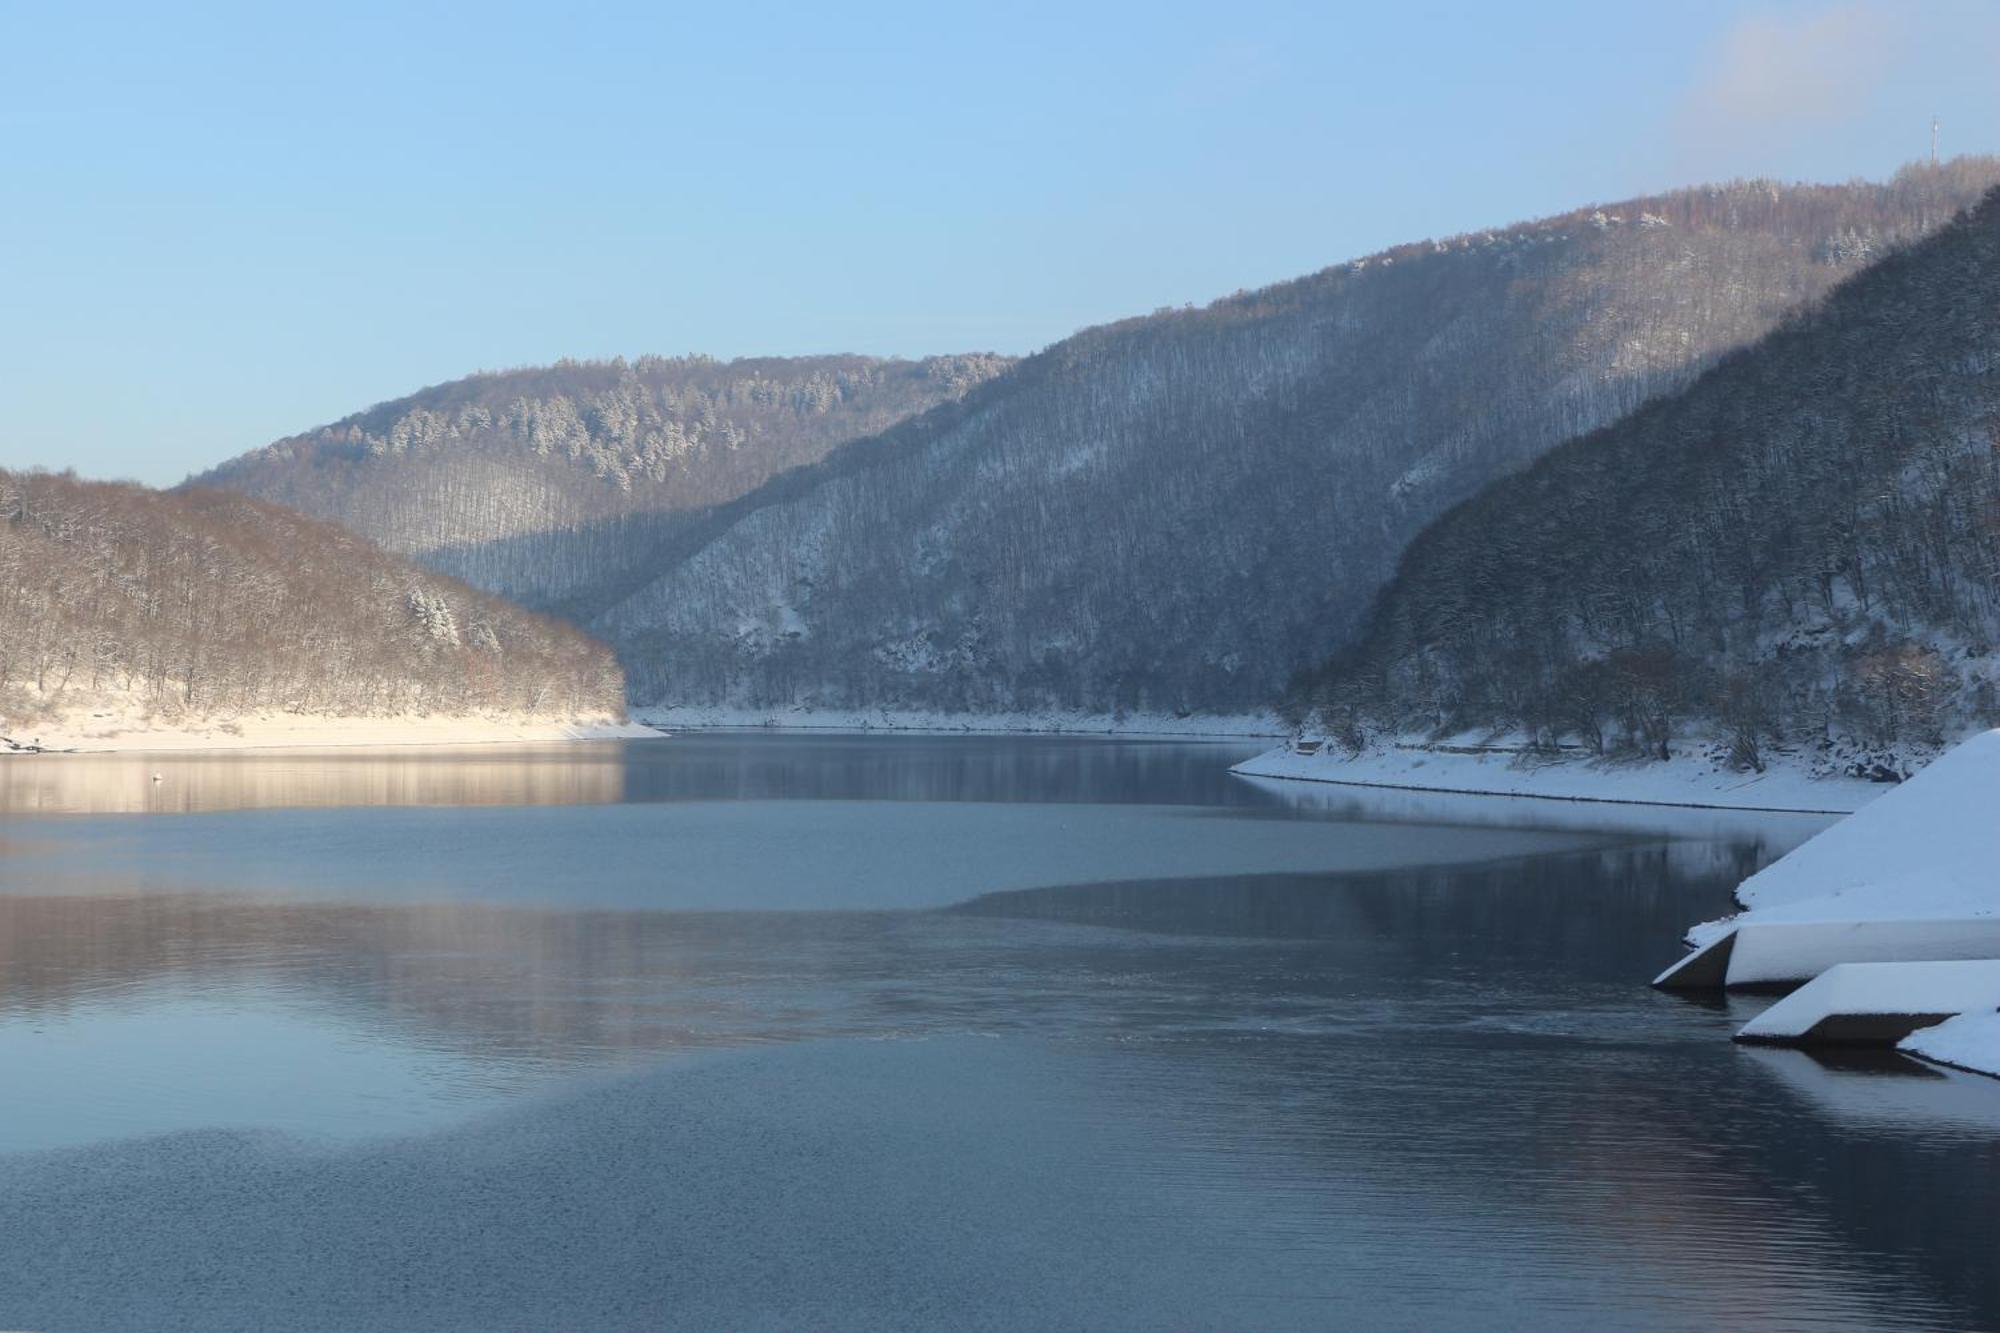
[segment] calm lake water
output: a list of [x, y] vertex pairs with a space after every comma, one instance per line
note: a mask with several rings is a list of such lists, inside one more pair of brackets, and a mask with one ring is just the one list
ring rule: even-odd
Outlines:
[[1257, 783], [1225, 773], [1249, 746], [1050, 739], [744, 736], [502, 750], [0, 759], [0, 1326], [43, 1329], [800, 1327], [1584, 1329], [2000, 1329], [2000, 1081], [1941, 1073], [1891, 1055], [1831, 1063], [1727, 1041], [1763, 1000], [1693, 1003], [1647, 989], [1688, 923], [1725, 912], [1736, 880], [1823, 826], [1816, 818], [1666, 812]]

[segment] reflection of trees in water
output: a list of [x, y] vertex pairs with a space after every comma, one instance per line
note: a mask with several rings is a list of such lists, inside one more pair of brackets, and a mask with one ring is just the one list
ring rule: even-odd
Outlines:
[[1440, 1247], [1502, 1243], [1556, 1284], [1603, 1272], [1659, 1308], [1746, 1325], [1871, 1308], [1928, 1325], [1987, 1325], [2000, 1306], [1990, 1251], [2000, 1162], [1964, 1130], [1845, 1117], [1842, 1086], [1815, 1101], [1774, 1093], [1769, 1073], [1726, 1043], [1730, 1014], [1700, 1014], [1642, 984], [1685, 920], [1727, 899], [1731, 871], [1689, 876], [1671, 850], [1656, 844], [1443, 870], [1119, 884], [996, 895], [949, 914], [552, 912], [481, 905], [272, 904], [197, 895], [0, 899], [0, 1015], [18, 1018], [171, 986], [198, 992], [242, 984], [357, 1013], [393, 1036], [465, 1050], [482, 1059], [587, 1063], [694, 1047], [837, 1035], [978, 1031], [1109, 1038], [1122, 1053], [1106, 1114], [1131, 1097], [1153, 1100], [1234, 1183], [1253, 1174], [1306, 1226], [1356, 1211], [1356, 1189], [1404, 1198]]
[[[1547, 987], [1547, 974], [1621, 986], [1670, 958], [1689, 915], [1722, 908], [1736, 874], [1680, 875], [1673, 849], [1653, 844], [1460, 868], [1337, 875], [1270, 875], [1086, 885], [987, 895], [948, 913], [555, 911], [458, 901], [414, 904], [273, 902], [204, 894], [0, 895], [0, 1007], [17, 1012], [54, 1008], [162, 983], [195, 987], [248, 981], [370, 1008], [398, 1023], [494, 1057], [670, 1047], [692, 1042], [843, 1033], [902, 1023], [1057, 1028], [1159, 1020], [1199, 1027], [1282, 1000], [1312, 1005], [1362, 989], [1436, 1002], [1413, 984], [1449, 984], [1467, 995]], [[1262, 967], [1273, 949], [1287, 962], [1278, 980]], [[1069, 925], [1124, 927], [1143, 936], [1065, 929]], [[1216, 948], [1218, 936], [1269, 947]]]
[[619, 800], [622, 789], [622, 762], [616, 745], [541, 745], [532, 750], [429, 748], [412, 752], [223, 754], [52, 755], [0, 760], [0, 811], [19, 813], [186, 813], [253, 808], [359, 806], [534, 805], [593, 803]]
[[543, 911], [474, 904], [281, 904], [193, 894], [32, 898], [0, 896], [0, 1020], [110, 999], [144, 1004], [140, 991], [161, 986], [200, 990], [239, 985], [267, 986], [284, 998], [357, 1009], [404, 1037], [463, 1048], [480, 1059], [598, 1059], [609, 1054], [785, 1036], [812, 1015], [786, 1007], [771, 1012], [746, 985], [837, 979], [870, 918]]
[[1042, 735], [992, 736], [863, 735], [777, 733], [680, 735], [664, 750], [639, 747], [628, 756], [627, 800], [655, 800], [691, 797], [852, 799], [1183, 804], [1257, 806], [1289, 811], [1283, 797], [1261, 792], [1227, 772], [1229, 766], [1266, 748], [1270, 741], [1207, 742]]
[[[1704, 1078], [1668, 1050], [1594, 1069], [1577, 1062], [1579, 1076], [1549, 1090], [1541, 1110], [1559, 1098], [1575, 1097], [1575, 1109], [1551, 1112], [1549, 1122], [1578, 1130], [1543, 1135], [1544, 1154], [1558, 1144], [1571, 1185], [1541, 1194], [1574, 1234], [1624, 1251], [1632, 1264], [1686, 1266], [1686, 1255], [1726, 1248], [1702, 1279], [1731, 1327], [1798, 1327], [1812, 1323], [1816, 1308], [1837, 1309], [1860, 1293], [1880, 1310], [1883, 1327], [1983, 1328], [2000, 1326], [2000, 1268], [1993, 1261], [2000, 1211], [2000, 1159], [1991, 1148], [2000, 1118], [2000, 1088], [1967, 1088], [1976, 1078], [1945, 1076], [1906, 1060], [1864, 1073], [1802, 1061], [1785, 1096], [1776, 1096], [1755, 1055], [1725, 1044], [1719, 1029], [1698, 1038], [1711, 1041], [1718, 1070]], [[1855, 1078], [1956, 1101], [1968, 1092], [1987, 1103], [1978, 1129], [1921, 1116], [1890, 1120], [1868, 1116], [1866, 1106], [1879, 1095]]]
[[[1190, 1026], [1184, 1040], [1145, 1049], [1157, 1059], [1155, 1096], [1199, 1099], [1180, 1122], [1207, 1127], [1218, 1153], [1257, 1147], [1288, 1166], [1273, 1175], [1274, 1196], [1322, 1195], [1318, 1206], [1341, 1209], [1355, 1178], [1419, 1201], [1460, 1200], [1451, 1235], [1460, 1243], [1519, 1247], [1522, 1228], [1547, 1228], [1548, 1265], [1577, 1273], [1624, 1268], [1635, 1297], [1650, 1290], [1663, 1314], [1734, 1327], [1794, 1326], [1872, 1306], [1891, 1327], [1987, 1327], [2000, 1318], [2000, 1268], [1990, 1261], [2000, 1221], [2000, 1157], [1993, 1150], [2000, 1086], [1903, 1063], [1869, 1073], [1806, 1064], [1787, 1071], [1790, 1096], [1773, 1097], [1770, 1077], [1726, 1038], [1744, 1015], [1722, 1012], [1693, 1020], [1684, 1001], [1644, 990], [1644, 979], [1690, 918], [1718, 910], [1759, 850], [1752, 844], [1693, 858], [1663, 846], [1620, 848], [1501, 864], [1336, 876], [1271, 876], [1125, 883], [988, 895], [956, 911], [1154, 932], [1207, 987], [1176, 1009]], [[1947, 1118], [1870, 1114], [1891, 1078], [1957, 1097]], [[1200, 965], [1233, 937], [1237, 968]]]
[[1124, 741], [1058, 736], [964, 737], [712, 733], [679, 735], [660, 741], [368, 750], [0, 757], [0, 811], [18, 813], [186, 813], [255, 808], [355, 806], [552, 805], [690, 799], [862, 799], [1251, 805], [1292, 811], [1285, 793], [1265, 793], [1226, 772], [1229, 765], [1263, 748], [1261, 742]]
[[[1362, 873], [1253, 875], [1144, 880], [990, 893], [953, 910], [967, 914], [1062, 921], [1195, 936], [1240, 936], [1291, 940], [1364, 938], [1372, 950], [1387, 951], [1398, 967], [1429, 964], [1431, 949], [1490, 969], [1497, 956], [1518, 964], [1565, 965], [1573, 975], [1644, 978], [1655, 961], [1672, 958], [1689, 918], [1729, 910], [1732, 887], [1762, 861], [1756, 844], [1719, 848], [1653, 843], [1460, 866], [1423, 867]], [[1615, 907], [1619, 929], [1607, 933], [1600, 914]], [[1476, 956], [1468, 952], [1469, 941], [1482, 946]]]

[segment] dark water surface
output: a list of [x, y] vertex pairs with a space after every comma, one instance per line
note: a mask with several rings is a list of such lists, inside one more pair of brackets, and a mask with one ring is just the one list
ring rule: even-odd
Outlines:
[[1645, 988], [1689, 922], [1727, 911], [1730, 887], [1823, 821], [1294, 787], [1228, 777], [1244, 746], [1094, 740], [735, 736], [507, 750], [0, 759], [0, 1328], [1112, 1327], [2000, 1329], [2000, 1081], [1934, 1071], [1892, 1055], [1830, 1064], [1726, 1040], [1761, 1001], [1693, 1004]]

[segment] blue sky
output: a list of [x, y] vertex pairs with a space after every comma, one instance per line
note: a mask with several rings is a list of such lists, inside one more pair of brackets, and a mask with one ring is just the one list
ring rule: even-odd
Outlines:
[[2000, 150], [2000, 5], [1984, 0], [1817, 3], [1214, 4], [810, 5], [58, 5], [0, 0], [0, 466], [40, 465], [163, 483], [248, 448], [465, 372], [572, 356], [1032, 350], [1087, 325], [1281, 279], [1390, 244], [1521, 219], [1655, 188], [1743, 174], [1814, 180], [1882, 175], [1926, 151], [1930, 114], [1943, 117], [1946, 153]]

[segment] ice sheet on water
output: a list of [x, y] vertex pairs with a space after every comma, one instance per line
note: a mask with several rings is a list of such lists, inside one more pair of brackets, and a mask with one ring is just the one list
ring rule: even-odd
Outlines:
[[277, 810], [155, 818], [119, 817], [21, 822], [17, 850], [0, 860], [0, 891], [228, 890], [305, 897], [404, 900], [419, 896], [669, 910], [930, 908], [1004, 890], [1102, 881], [1245, 874], [1342, 872], [1473, 861], [1601, 845], [1605, 836], [1504, 828], [1433, 827], [1260, 817], [1197, 807], [953, 802], [921, 803], [827, 800], [481, 809]]

